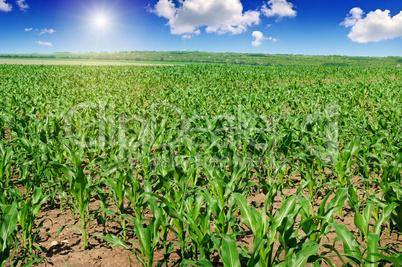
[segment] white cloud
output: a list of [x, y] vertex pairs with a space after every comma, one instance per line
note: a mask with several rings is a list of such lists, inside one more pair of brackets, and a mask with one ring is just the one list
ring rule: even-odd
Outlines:
[[183, 0], [179, 1], [180, 5], [176, 7], [172, 0], [159, 0], [158, 2], [151, 11], [157, 15], [166, 18], [172, 34], [183, 35], [185, 39], [198, 32], [200, 27], [206, 26], [206, 33], [214, 33], [223, 34], [227, 33], [238, 34], [246, 31], [248, 27], [260, 23], [260, 11], [251, 11], [243, 12], [243, 6], [239, 0]]
[[16, 0], [16, 4], [20, 7], [20, 10], [25, 10], [29, 8], [30, 7], [26, 4], [25, 0]]
[[45, 46], [53, 47], [52, 43], [48, 42], [36, 41], [37, 44]]
[[256, 38], [255, 39], [252, 43], [252, 46], [259, 47], [262, 43], [262, 41], [267, 40], [271, 40], [272, 42], [276, 42], [280, 40], [272, 37], [264, 37], [263, 33], [260, 31], [255, 31], [252, 33], [252, 37]]
[[262, 43], [262, 41], [267, 39], [268, 38], [264, 37], [262, 32], [258, 31], [254, 31], [252, 34], [252, 36], [256, 39], [252, 42], [252, 46], [254, 46], [259, 47]]
[[155, 6], [153, 12], [159, 16], [159, 17], [163, 17], [169, 19], [175, 18], [174, 17], [176, 13], [176, 8], [174, 3], [170, 0], [160, 0]]
[[271, 37], [269, 37], [266, 39], [273, 41], [271, 42], [275, 42], [279, 41], [279, 39]]
[[268, 1], [268, 8], [267, 5], [263, 5], [261, 11], [264, 15], [268, 17], [272, 17], [276, 16], [280, 18], [287, 17], [295, 17], [297, 13], [293, 8], [293, 4], [284, 0], [272, 0]]
[[48, 34], [52, 34], [56, 32], [54, 29], [48, 29], [44, 28], [46, 29], [42, 29], [39, 34], [39, 35]]
[[33, 28], [25, 28], [24, 31], [28, 32], [33, 30]]
[[5, 0], [0, 0], [0, 11], [7, 12], [11, 11], [12, 9], [12, 5], [5, 2]]
[[351, 9], [348, 15], [345, 19], [341, 24], [342, 25], [343, 25], [346, 27], [350, 27], [354, 25], [359, 20], [361, 20], [362, 16], [364, 13], [362, 9], [358, 7], [356, 7]]
[[347, 27], [352, 27], [348, 37], [354, 42], [360, 43], [377, 42], [382, 40], [393, 39], [398, 37], [402, 37], [402, 11], [398, 14], [393, 17], [391, 17], [389, 10], [383, 10], [377, 9], [376, 11], [372, 11], [367, 14], [365, 18], [362, 17], [364, 13], [360, 8], [353, 8], [345, 19], [341, 24]]
[[202, 32], [199, 30], [195, 30], [193, 34], [183, 34], [182, 37], [184, 39], [190, 39], [196, 35], [198, 35]]

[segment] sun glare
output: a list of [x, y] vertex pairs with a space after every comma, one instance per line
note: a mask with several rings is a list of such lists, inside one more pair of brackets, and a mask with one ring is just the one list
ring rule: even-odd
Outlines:
[[104, 27], [107, 23], [107, 22], [106, 18], [102, 16], [99, 16], [95, 18], [95, 23], [99, 28]]
[[[87, 6], [87, 10], [85, 18], [87, 21], [87, 25], [89, 29], [98, 35], [105, 35], [111, 31], [116, 24], [116, 20], [117, 15], [114, 10], [114, 5], [104, 5], [100, 4], [96, 6]], [[93, 1], [84, 1], [87, 2], [95, 2]], [[98, 1], [101, 2], [103, 1]]]
[[93, 16], [92, 21], [92, 22], [94, 26], [97, 30], [102, 30], [102, 31], [109, 27], [110, 22], [107, 16], [106, 16], [102, 14], [100, 14]]

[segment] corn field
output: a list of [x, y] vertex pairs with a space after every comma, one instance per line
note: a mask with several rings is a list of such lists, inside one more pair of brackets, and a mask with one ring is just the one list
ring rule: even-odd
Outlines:
[[[340, 67], [270, 67], [214, 65], [161, 66], [0, 66], [0, 266], [52, 266], [48, 243], [61, 237], [69, 229], [73, 229], [80, 240], [73, 244], [58, 242], [57, 246], [69, 246], [84, 251], [93, 251], [102, 246], [128, 252], [130, 265], [138, 266], [402, 266], [402, 184], [402, 70], [396, 68]], [[45, 216], [50, 210], [57, 214], [68, 214], [71, 223], [56, 224], [56, 216]], [[69, 265], [68, 260], [57, 264]]]

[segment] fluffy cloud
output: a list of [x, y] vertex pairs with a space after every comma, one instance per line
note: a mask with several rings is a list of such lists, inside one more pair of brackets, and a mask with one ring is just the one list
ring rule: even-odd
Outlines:
[[364, 13], [363, 10], [358, 7], [354, 7], [356, 8], [352, 8], [349, 13], [345, 19], [341, 24], [342, 25], [343, 25], [346, 27], [350, 27], [356, 24], [357, 22], [357, 21], [361, 20], [362, 17]]
[[166, 18], [172, 34], [183, 35], [183, 38], [191, 38], [194, 34], [197, 35], [200, 27], [206, 26], [206, 33], [213, 33], [223, 34], [227, 33], [238, 34], [246, 31], [248, 27], [260, 23], [260, 11], [249, 11], [243, 12], [243, 6], [239, 0], [187, 0], [179, 1], [180, 5], [176, 7], [172, 0], [159, 0], [151, 11], [157, 15]]
[[264, 37], [262, 32], [258, 31], [254, 31], [252, 34], [252, 36], [256, 39], [252, 42], [252, 46], [256, 46], [257, 47], [261, 45], [263, 40], [267, 39], [268, 38]]
[[26, 4], [25, 0], [16, 0], [16, 4], [20, 7], [20, 10], [25, 10], [29, 8], [30, 7]]
[[33, 30], [33, 28], [25, 28], [24, 31], [28, 32]]
[[256, 38], [255, 39], [252, 43], [252, 46], [259, 47], [262, 43], [262, 41], [266, 40], [270, 40], [274, 42], [278, 41], [278, 39], [271, 37], [264, 37], [263, 33], [260, 31], [255, 31], [252, 33], [252, 37]]
[[264, 15], [268, 17], [272, 17], [276, 16], [280, 18], [287, 17], [295, 17], [297, 13], [293, 8], [293, 4], [284, 0], [272, 0], [268, 1], [268, 8], [267, 5], [263, 5], [261, 11]]
[[53, 46], [52, 43], [48, 42], [36, 41], [36, 43], [40, 45], [52, 47]]
[[54, 29], [48, 29], [44, 28], [46, 29], [42, 29], [39, 34], [39, 35], [48, 34], [52, 34], [56, 32]]
[[159, 16], [159, 17], [163, 17], [169, 19], [171, 19], [175, 17], [176, 11], [175, 4], [170, 0], [160, 0], [155, 6], [153, 12]]
[[4, 2], [6, 1], [4, 0], [0, 0], [0, 11], [7, 12], [11, 11], [12, 9], [12, 5]]
[[347, 27], [352, 27], [348, 37], [354, 42], [360, 43], [377, 42], [382, 40], [393, 39], [398, 37], [402, 37], [402, 11], [398, 14], [393, 17], [391, 17], [389, 10], [382, 11], [378, 9], [376, 11], [372, 11], [367, 14], [365, 18], [363, 18], [363, 11], [359, 8], [353, 8], [345, 19], [341, 24]]

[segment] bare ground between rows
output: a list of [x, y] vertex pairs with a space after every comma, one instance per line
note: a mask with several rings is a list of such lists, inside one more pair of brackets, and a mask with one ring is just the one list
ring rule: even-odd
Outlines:
[[[36, 252], [46, 261], [36, 264], [36, 266], [69, 266], [141, 266], [133, 253], [120, 247], [113, 247], [98, 236], [103, 234], [103, 226], [92, 219], [87, 231], [90, 237], [89, 242], [89, 249], [83, 251], [83, 241], [80, 233], [75, 227], [67, 227], [56, 237], [57, 233], [61, 227], [68, 225], [80, 227], [80, 221], [73, 218], [71, 211], [66, 207], [61, 211], [58, 205], [44, 207], [39, 216], [38, 221], [49, 218], [44, 224], [36, 241], [44, 253]], [[334, 217], [334, 221], [346, 226], [359, 242], [366, 243], [360, 239], [358, 230], [354, 223], [354, 213], [346, 204], [343, 209], [341, 218], [337, 213]], [[402, 241], [397, 232], [393, 231], [389, 237], [387, 234], [387, 229], [383, 228], [381, 237], [379, 247], [383, 247], [393, 243], [395, 252], [401, 253]], [[246, 245], [251, 250], [253, 246], [253, 236], [247, 227], [243, 224], [239, 225], [244, 229], [245, 234], [237, 239], [237, 243]], [[181, 261], [180, 253], [180, 249], [177, 245], [169, 258], [168, 266], [179, 266]], [[249, 203], [258, 208], [264, 205], [265, 194], [253, 194], [248, 199]], [[120, 223], [108, 221], [106, 227], [106, 233], [118, 235], [121, 231]], [[159, 260], [164, 260], [163, 249], [161, 246], [155, 253], [155, 267]], [[100, 200], [93, 199], [90, 205], [90, 210], [94, 211], [99, 209], [101, 204]], [[324, 238], [326, 243], [333, 244], [336, 237], [335, 233], [331, 232]], [[297, 188], [287, 188], [283, 190], [286, 196], [290, 196], [296, 193]], [[281, 196], [279, 195], [275, 198], [274, 209], [279, 209], [281, 206]], [[217, 255], [213, 255], [213, 266], [222, 266], [222, 263]], [[177, 243], [177, 239], [171, 231], [168, 236], [168, 242]], [[138, 241], [135, 237], [133, 231], [128, 231], [128, 241]], [[324, 198], [318, 197], [314, 204], [316, 211]], [[336, 266], [342, 266], [341, 260], [336, 257], [331, 257]], [[341, 242], [337, 242], [335, 246], [342, 254], [343, 250]], [[109, 209], [114, 210], [115, 208], [111, 201]], [[275, 250], [279, 246], [279, 242], [275, 242]], [[150, 217], [150, 213], [146, 213], [144, 217]], [[375, 224], [372, 220], [371, 227]], [[132, 245], [133, 249], [138, 246]], [[133, 226], [128, 223], [128, 227]]]

